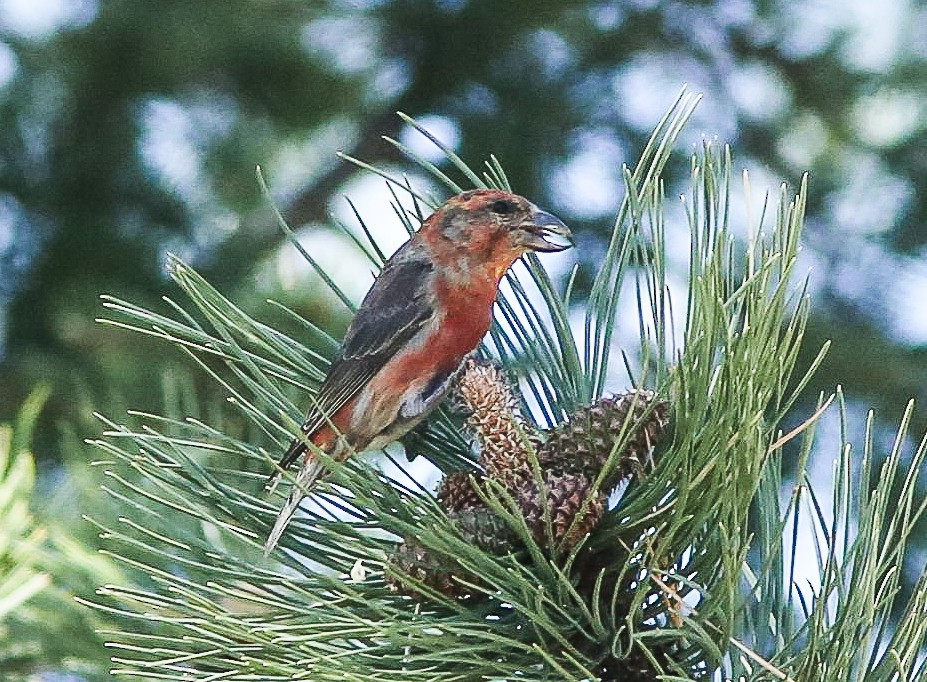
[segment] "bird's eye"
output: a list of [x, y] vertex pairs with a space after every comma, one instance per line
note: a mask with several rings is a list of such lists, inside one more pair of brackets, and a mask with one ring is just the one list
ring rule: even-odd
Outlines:
[[514, 208], [511, 202], [501, 200], [494, 202], [491, 206], [491, 211], [499, 215], [507, 215], [511, 213]]

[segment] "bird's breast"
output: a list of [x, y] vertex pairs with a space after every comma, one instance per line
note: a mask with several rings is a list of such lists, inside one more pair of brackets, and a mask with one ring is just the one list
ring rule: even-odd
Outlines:
[[417, 424], [440, 403], [467, 356], [475, 350], [490, 327], [494, 297], [488, 300], [471, 297], [467, 305], [444, 298], [435, 315], [409, 343], [406, 347], [389, 360], [362, 390], [353, 408], [352, 431], [364, 437], [358, 438], [360, 447], [378, 447], [399, 437]]
[[426, 326], [409, 347], [395, 357], [384, 370], [393, 386], [400, 385], [427, 395], [439, 392], [441, 387], [460, 366], [468, 355], [475, 350], [491, 325], [491, 307], [483, 311], [475, 307], [468, 311], [445, 311]]

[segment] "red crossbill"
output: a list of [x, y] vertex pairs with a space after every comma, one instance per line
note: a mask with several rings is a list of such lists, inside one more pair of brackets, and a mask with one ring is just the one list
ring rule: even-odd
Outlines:
[[425, 220], [419, 231], [387, 261], [350, 325], [337, 356], [329, 368], [302, 427], [302, 435], [294, 440], [280, 460], [281, 469], [303, 458], [294, 486], [266, 541], [265, 552], [271, 552], [308, 489], [324, 471], [309, 442], [338, 461], [354, 452], [379, 449], [401, 437], [423, 420], [445, 396], [456, 374], [490, 328], [494, 303], [502, 276], [515, 261], [529, 251], [554, 252], [569, 248], [570, 230], [558, 219], [522, 197], [499, 190], [473, 190], [452, 197]]

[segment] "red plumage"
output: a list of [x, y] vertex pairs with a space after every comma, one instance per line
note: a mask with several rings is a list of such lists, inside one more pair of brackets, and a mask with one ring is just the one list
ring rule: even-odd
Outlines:
[[303, 457], [303, 463], [292, 491], [266, 541], [265, 552], [271, 552], [307, 490], [324, 471], [320, 461], [306, 444], [306, 440], [338, 460], [358, 451], [382, 448], [417, 425], [443, 398], [455, 373], [488, 331], [501, 277], [527, 251], [561, 251], [570, 244], [547, 241], [547, 235], [571, 236], [561, 220], [541, 210], [522, 197], [498, 190], [475, 190], [452, 197], [425, 221], [419, 231], [389, 259], [362, 303], [305, 419], [302, 437], [294, 440], [279, 462], [282, 469]]

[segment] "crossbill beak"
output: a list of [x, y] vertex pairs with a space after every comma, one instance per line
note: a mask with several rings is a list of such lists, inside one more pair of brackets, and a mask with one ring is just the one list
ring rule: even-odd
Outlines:
[[541, 252], [558, 252], [569, 248], [573, 245], [571, 240], [572, 234], [568, 227], [557, 217], [534, 206], [530, 218], [520, 226], [515, 238], [517, 244], [531, 250]]

